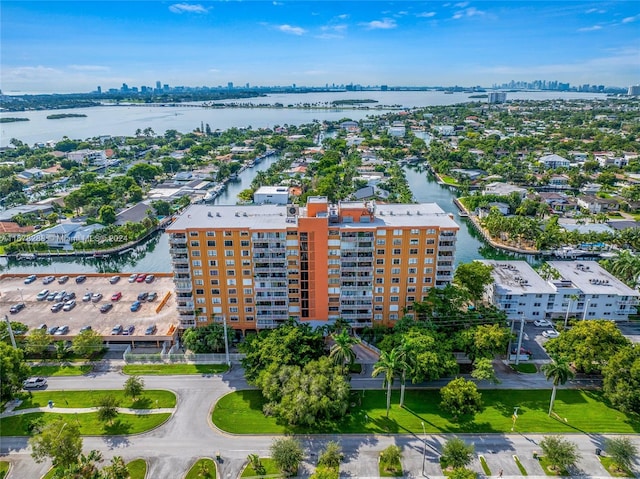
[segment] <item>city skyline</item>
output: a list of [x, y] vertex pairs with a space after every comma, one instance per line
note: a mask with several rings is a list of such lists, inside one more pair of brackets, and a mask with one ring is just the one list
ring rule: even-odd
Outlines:
[[288, 85], [323, 86], [327, 84], [396, 85], [485, 85], [546, 78], [577, 85], [590, 83], [624, 87], [640, 82], [640, 9], [635, 2], [395, 2], [372, 1], [334, 2], [271, 1], [227, 2], [146, 1], [138, 2], [49, 2], [3, 1], [1, 6], [0, 87], [4, 92], [20, 91], [49, 93], [86, 92], [95, 90], [98, 85], [154, 85], [157, 80], [173, 85]]

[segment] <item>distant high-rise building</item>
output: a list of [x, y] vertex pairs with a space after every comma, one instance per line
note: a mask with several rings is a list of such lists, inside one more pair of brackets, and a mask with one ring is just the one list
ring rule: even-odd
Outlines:
[[121, 89], [122, 92], [128, 92], [129, 90], [129, 88], [127, 84], [125, 83], [123, 83]]
[[168, 92], [170, 89], [169, 84], [164, 84], [163, 87], [163, 91]]
[[234, 87], [233, 82], [228, 82], [227, 87], [229, 89], [233, 89]]
[[102, 92], [101, 86], [97, 86], [97, 93], [99, 94], [103, 93]]
[[506, 100], [506, 92], [489, 92], [488, 97], [488, 103], [491, 104], [495, 104], [504, 103]]
[[640, 96], [640, 85], [636, 85], [632, 86], [629, 86], [627, 95], [628, 94], [630, 96]]
[[161, 81], [156, 81], [156, 90], [161, 90], [162, 86]]

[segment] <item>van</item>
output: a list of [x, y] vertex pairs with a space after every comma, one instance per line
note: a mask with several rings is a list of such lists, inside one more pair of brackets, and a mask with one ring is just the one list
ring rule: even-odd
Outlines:
[[39, 301], [44, 301], [47, 297], [49, 294], [49, 290], [47, 289], [43, 289], [36, 297], [36, 299]]

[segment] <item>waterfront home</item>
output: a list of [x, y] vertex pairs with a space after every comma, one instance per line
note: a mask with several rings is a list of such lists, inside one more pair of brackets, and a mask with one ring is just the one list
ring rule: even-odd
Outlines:
[[578, 208], [575, 198], [570, 197], [563, 193], [549, 192], [541, 192], [536, 195], [543, 201], [549, 205], [551, 209], [555, 212], [561, 212], [563, 213], [577, 210]]
[[289, 191], [288, 187], [282, 186], [263, 186], [256, 190], [253, 196], [253, 202], [256, 204], [270, 204], [285, 205], [289, 203]]
[[76, 223], [62, 223], [50, 228], [39, 231], [25, 240], [31, 243], [46, 243], [49, 248], [56, 249], [73, 250], [72, 243], [75, 241], [86, 241], [95, 232], [105, 227], [101, 224], [83, 225]]
[[526, 189], [509, 183], [494, 182], [486, 185], [485, 186], [482, 193], [484, 195], [489, 195], [508, 196], [513, 193], [517, 193], [523, 200], [526, 197], [527, 191]]

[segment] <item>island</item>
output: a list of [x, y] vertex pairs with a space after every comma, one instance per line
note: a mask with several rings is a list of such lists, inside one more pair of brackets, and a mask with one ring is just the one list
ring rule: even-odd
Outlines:
[[53, 120], [55, 119], [72, 118], [76, 118], [87, 117], [87, 115], [85, 114], [80, 114], [67, 113], [63, 114], [55, 114], [49, 115], [45, 118]]
[[336, 100], [331, 102], [334, 106], [341, 105], [354, 105], [359, 104], [374, 103], [378, 103], [378, 101], [377, 100], [369, 99], [346, 99], [342, 100]]
[[0, 118], [0, 123], [7, 123], [25, 121], [30, 121], [29, 118], [19, 117], [9, 117], [5, 118]]

